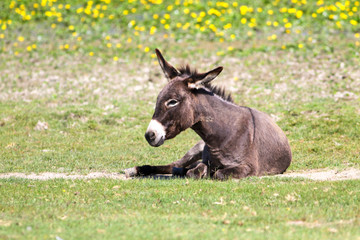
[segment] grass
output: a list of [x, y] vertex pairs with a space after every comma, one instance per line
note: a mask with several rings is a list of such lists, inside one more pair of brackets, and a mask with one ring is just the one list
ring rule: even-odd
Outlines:
[[[258, 109], [271, 115], [285, 132], [291, 144], [294, 159], [288, 171], [299, 171], [323, 168], [340, 170], [360, 167], [360, 137], [359, 32], [359, 1], [255, 1], [232, 2], [227, 8], [223, 2], [174, 1], [158, 4], [153, 1], [131, 1], [119, 3], [115, 1], [47, 1], [43, 5], [36, 1], [7, 1], [0, 2], [0, 21], [0, 165], [0, 173], [13, 172], [59, 172], [63, 173], [118, 172], [125, 168], [145, 164], [165, 164], [177, 160], [201, 138], [189, 129], [159, 148], [151, 148], [144, 139], [144, 133], [152, 115], [157, 94], [166, 83], [153, 51], [156, 46], [162, 50], [166, 59], [176, 66], [186, 63], [204, 72], [222, 64], [224, 70], [215, 82], [230, 91], [236, 103]], [[123, 181], [109, 179], [36, 181], [21, 179], [0, 179], [0, 239], [141, 239], [145, 238], [156, 239], [264, 239], [359, 239], [359, 180], [335, 182], [322, 182], [277, 178], [250, 178], [245, 180], [220, 182], [209, 180], [196, 181], [183, 179], [164, 181], [147, 179]], [[36, 130], [39, 122], [48, 126], [47, 130]], [[99, 5], [104, 17], [94, 17]], [[206, 14], [200, 22], [192, 16], [199, 15]], [[62, 18], [49, 16], [48, 10], [52, 15], [61, 13]], [[243, 18], [248, 19], [246, 24], [240, 23]], [[88, 7], [92, 14], [84, 13]]]
[[85, 181], [81, 180], [71, 181], [60, 180], [52, 181], [1, 180], [1, 217], [0, 236], [4, 239], [24, 238], [29, 239], [53, 239], [57, 236], [63, 239], [73, 238], [80, 239], [107, 239], [111, 238], [126, 239], [175, 239], [201, 238], [210, 239], [240, 239], [244, 238], [259, 239], [267, 238], [274, 239], [289, 237], [300, 239], [311, 237], [318, 239], [355, 239], [359, 235], [359, 197], [358, 181], [332, 182], [318, 182], [276, 179], [261, 179], [251, 178], [237, 182], [231, 181], [227, 182], [182, 180], [159, 181], [149, 180], [120, 181], [103, 179]]

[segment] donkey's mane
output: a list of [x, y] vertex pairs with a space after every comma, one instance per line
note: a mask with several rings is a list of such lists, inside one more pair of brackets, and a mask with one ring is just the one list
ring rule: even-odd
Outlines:
[[[205, 83], [204, 86], [207, 89], [211, 91], [211, 93], [215, 94], [220, 97], [224, 100], [233, 103], [233, 98], [232, 100], [231, 94], [227, 94], [224, 88], [222, 87], [215, 86], [209, 83]], [[196, 69], [192, 69], [189, 65], [186, 65], [181, 67], [177, 70], [180, 72], [180, 76], [189, 77], [187, 78], [197, 79], [201, 78], [201, 74], [198, 73]]]

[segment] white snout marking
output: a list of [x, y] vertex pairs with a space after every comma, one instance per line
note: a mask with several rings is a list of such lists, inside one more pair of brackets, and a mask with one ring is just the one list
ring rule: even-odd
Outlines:
[[147, 132], [151, 131], [155, 133], [156, 138], [155, 139], [155, 143], [158, 143], [162, 137], [164, 141], [165, 139], [166, 134], [164, 126], [158, 121], [156, 120], [151, 120], [148, 127], [146, 132]]

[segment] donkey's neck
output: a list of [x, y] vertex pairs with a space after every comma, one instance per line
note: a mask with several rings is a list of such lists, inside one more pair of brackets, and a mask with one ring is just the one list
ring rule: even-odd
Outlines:
[[221, 148], [221, 145], [225, 144], [233, 137], [237, 137], [236, 129], [240, 129], [239, 128], [238, 124], [242, 124], [242, 121], [246, 121], [246, 116], [249, 112], [247, 108], [242, 107], [238, 106], [231, 102], [224, 100], [218, 96], [214, 95], [206, 94], [199, 94], [198, 97], [199, 102], [198, 104], [196, 113], [197, 117], [197, 122], [191, 127], [205, 142], [210, 148]]

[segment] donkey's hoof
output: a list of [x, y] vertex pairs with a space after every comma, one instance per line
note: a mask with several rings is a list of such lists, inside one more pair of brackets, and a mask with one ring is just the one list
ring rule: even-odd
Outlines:
[[186, 175], [187, 171], [188, 170], [184, 168], [180, 168], [174, 167], [172, 169], [172, 175], [175, 176], [180, 177], [184, 177]]
[[124, 169], [125, 174], [126, 178], [129, 178], [134, 177], [138, 175], [137, 169], [134, 167], [132, 168], [130, 168]]

